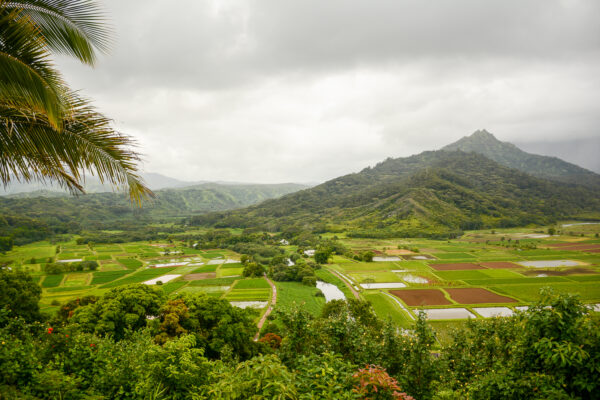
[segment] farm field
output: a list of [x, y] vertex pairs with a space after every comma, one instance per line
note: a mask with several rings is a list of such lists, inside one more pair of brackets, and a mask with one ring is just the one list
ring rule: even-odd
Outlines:
[[[600, 304], [600, 255], [594, 251], [600, 246], [600, 239], [596, 238], [600, 225], [586, 226], [585, 236], [571, 235], [530, 238], [529, 235], [542, 235], [531, 229], [511, 229], [495, 231], [472, 231], [455, 240], [403, 239], [354, 239], [341, 236], [340, 242], [354, 254], [370, 250], [384, 261], [364, 262], [339, 254], [331, 256], [328, 263], [315, 272], [317, 279], [336, 286], [348, 298], [353, 298], [355, 292], [363, 299], [369, 301], [377, 315], [402, 327], [408, 327], [422, 309], [438, 329], [459, 324], [467, 318], [484, 318], [497, 315], [507, 315], [539, 299], [541, 289], [548, 288], [558, 293], [577, 294], [587, 304]], [[11, 268], [29, 272], [43, 289], [41, 309], [50, 313], [67, 301], [90, 294], [99, 295], [113, 288], [134, 283], [156, 284], [167, 294], [202, 293], [238, 304], [250, 304], [265, 310], [272, 296], [271, 289], [265, 278], [244, 278], [240, 254], [224, 249], [196, 250], [177, 244], [136, 242], [96, 246], [78, 245], [74, 242], [54, 244], [43, 242], [18, 247], [0, 257], [0, 262], [11, 262]], [[275, 310], [284, 310], [296, 304], [317, 316], [326, 302], [319, 289], [296, 282], [275, 282], [278, 293]], [[66, 260], [97, 261], [98, 269], [50, 274], [45, 272], [47, 263]], [[296, 253], [298, 246], [284, 246], [287, 256]], [[391, 254], [399, 258], [390, 262]]]
[[[370, 251], [377, 255], [396, 254], [412, 258], [394, 262], [364, 262], [338, 256], [328, 268], [335, 270], [350, 281], [360, 292], [360, 296], [371, 301], [375, 312], [382, 318], [389, 318], [400, 325], [407, 326], [412, 318], [422, 309], [433, 323], [434, 328], [443, 330], [450, 326], [460, 325], [467, 318], [480, 318], [509, 315], [516, 310], [540, 299], [540, 291], [547, 288], [557, 293], [577, 294], [582, 301], [591, 305], [600, 303], [600, 258], [596, 252], [600, 242], [596, 235], [600, 230], [600, 225], [587, 225], [584, 232], [572, 232], [565, 235], [546, 236], [542, 231], [523, 228], [489, 231], [470, 231], [458, 240], [442, 241], [423, 239], [363, 239], [341, 238], [342, 243], [358, 252]], [[382, 283], [403, 282], [408, 286], [402, 288], [366, 290], [360, 285], [372, 282]], [[392, 296], [404, 306], [399, 307], [386, 296]], [[399, 251], [409, 247], [414, 254]], [[415, 260], [414, 255], [424, 257]]]

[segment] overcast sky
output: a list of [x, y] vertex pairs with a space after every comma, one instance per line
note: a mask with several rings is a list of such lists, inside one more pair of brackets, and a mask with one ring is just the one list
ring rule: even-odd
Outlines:
[[111, 54], [102, 57], [94, 69], [64, 59], [58, 60], [70, 85], [95, 101], [99, 109], [114, 120], [117, 129], [136, 138], [145, 159], [143, 169], [185, 180], [218, 180], [260, 182], [319, 182], [360, 169], [389, 157], [407, 156], [424, 150], [436, 149], [484, 127], [501, 140], [528, 143], [587, 139], [600, 137], [600, 0], [453, 0], [371, 1], [326, 0], [222, 0], [101, 0], [114, 26], [115, 42]]

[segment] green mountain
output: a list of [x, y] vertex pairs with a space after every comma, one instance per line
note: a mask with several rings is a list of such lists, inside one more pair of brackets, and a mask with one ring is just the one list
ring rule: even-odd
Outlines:
[[494, 135], [484, 130], [478, 130], [472, 134], [442, 148], [442, 150], [452, 151], [459, 150], [466, 152], [473, 152], [481, 154], [505, 166], [525, 172], [535, 176], [568, 183], [576, 183], [591, 187], [600, 188], [600, 175], [571, 163], [562, 160], [558, 158], [532, 154], [525, 152], [511, 143], [499, 141]]
[[532, 223], [547, 223], [557, 219], [600, 215], [600, 191], [594, 188], [542, 179], [502, 165], [479, 154], [459, 151], [431, 151], [404, 158], [388, 159], [372, 168], [331, 180], [321, 185], [243, 209], [194, 217], [190, 220], [192, 224], [206, 224], [224, 227], [240, 227], [261, 226], [269, 230], [306, 229], [317, 231], [348, 229], [356, 236], [387, 236], [391, 235], [412, 236], [450, 236], [462, 229], [520, 226]]
[[306, 186], [298, 184], [235, 184], [228, 185], [208, 183], [177, 189], [156, 190], [156, 198], [146, 203], [141, 209], [131, 204], [125, 195], [114, 193], [94, 193], [75, 197], [54, 192], [45, 192], [29, 193], [0, 197], [0, 236], [13, 236], [18, 243], [28, 242], [31, 237], [40, 240], [56, 233], [71, 233], [83, 230], [122, 229], [143, 226], [148, 223], [216, 211], [220, 211], [243, 207], [306, 188]]

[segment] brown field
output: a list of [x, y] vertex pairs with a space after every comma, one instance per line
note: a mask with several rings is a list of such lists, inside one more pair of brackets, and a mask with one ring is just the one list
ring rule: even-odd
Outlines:
[[408, 305], [411, 306], [434, 305], [445, 305], [452, 304], [439, 289], [411, 289], [409, 290], [393, 290], [389, 292], [398, 297]]
[[390, 249], [385, 251], [385, 253], [389, 255], [404, 255], [415, 254], [415, 253], [409, 250], [403, 249]]
[[461, 304], [470, 304], [493, 303], [511, 303], [518, 301], [509, 297], [499, 295], [486, 289], [478, 288], [449, 288], [445, 289], [453, 300]]
[[209, 279], [216, 278], [216, 273], [214, 272], [211, 272], [207, 273], [201, 273], [191, 274], [185, 275], [183, 279], [187, 281], [201, 280], [205, 279]]
[[555, 268], [551, 269], [544, 269], [528, 270], [520, 273], [530, 276], [536, 276], [539, 274], [544, 274], [548, 276], [562, 276], [580, 274], [594, 274], [597, 272], [590, 269], [579, 267], [575, 267], [577, 268], [573, 268], [561, 270], [556, 270]]
[[561, 250], [572, 251], [595, 252], [600, 251], [600, 244], [588, 243], [587, 244], [583, 243], [561, 243], [557, 244], [551, 244], [547, 247], [556, 248], [560, 248]]
[[444, 263], [442, 264], [429, 264], [430, 267], [434, 269], [439, 271], [462, 270], [469, 270], [484, 269], [486, 268], [474, 263]]
[[483, 266], [487, 268], [494, 269], [505, 269], [518, 268], [522, 268], [522, 267], [518, 265], [511, 262], [481, 262], [480, 264]]

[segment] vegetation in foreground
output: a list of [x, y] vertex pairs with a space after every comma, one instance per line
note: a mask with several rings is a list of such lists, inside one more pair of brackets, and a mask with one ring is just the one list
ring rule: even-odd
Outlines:
[[[433, 352], [436, 336], [421, 314], [409, 330], [399, 330], [391, 323], [380, 320], [365, 301], [330, 301], [317, 317], [298, 307], [279, 313], [280, 327], [271, 326], [258, 342], [253, 341], [252, 312], [231, 307], [228, 302], [199, 294], [166, 296], [162, 289], [139, 284], [116, 288], [97, 298], [83, 298], [65, 305], [50, 319], [41, 319], [38, 306], [40, 290], [27, 274], [3, 270], [0, 274], [0, 359], [0, 390], [5, 398], [51, 398], [74, 399], [106, 398], [223, 399], [273, 398], [290, 399], [512, 399], [594, 399], [600, 389], [597, 374], [600, 363], [600, 320], [573, 296], [545, 294], [542, 301], [514, 317], [472, 321], [453, 332], [447, 344]], [[15, 307], [14, 298], [26, 300]]]

